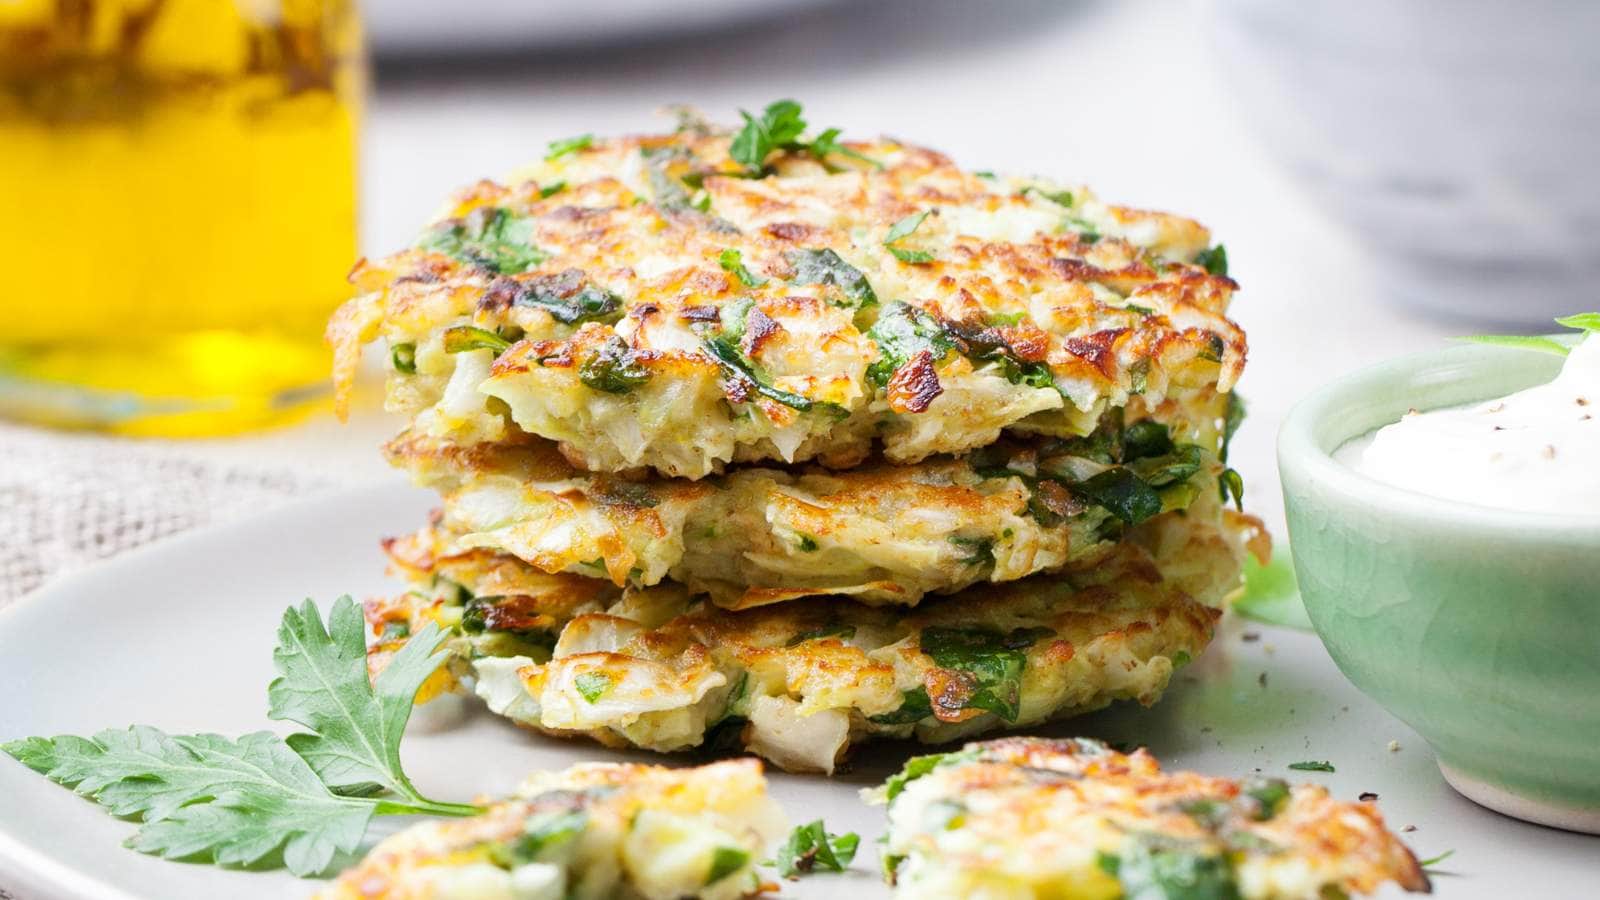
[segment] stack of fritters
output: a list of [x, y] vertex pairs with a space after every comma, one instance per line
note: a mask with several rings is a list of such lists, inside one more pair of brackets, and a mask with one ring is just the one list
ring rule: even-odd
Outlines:
[[1184, 218], [1107, 206], [1081, 187], [963, 172], [939, 154], [896, 142], [788, 142], [753, 167], [739, 135], [692, 121], [670, 136], [578, 141], [504, 185], [485, 181], [459, 194], [414, 248], [355, 269], [360, 291], [330, 325], [342, 398], [365, 342], [383, 336], [391, 357], [388, 404], [411, 418], [386, 455], [444, 498], [434, 522], [388, 549], [414, 591], [370, 606], [375, 663], [424, 620], [456, 630], [452, 685], [474, 690], [496, 711], [532, 728], [666, 751], [724, 742], [749, 748], [785, 768], [830, 771], [852, 742], [879, 735], [942, 741], [1096, 708], [1123, 697], [1153, 703], [1175, 667], [1201, 651], [1259, 527], [1237, 510], [1239, 477], [1224, 468], [1227, 438], [1241, 413], [1229, 392], [1244, 365], [1245, 337], [1224, 313], [1234, 285], [1205, 228]]

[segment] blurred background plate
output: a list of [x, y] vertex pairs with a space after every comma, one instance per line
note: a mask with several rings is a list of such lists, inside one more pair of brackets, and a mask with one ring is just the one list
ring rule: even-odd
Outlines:
[[555, 0], [478, 0], [466, 6], [423, 0], [387, 0], [365, 6], [368, 33], [378, 54], [425, 55], [456, 54], [476, 50], [536, 49], [577, 44], [599, 44], [646, 37], [657, 39], [741, 24], [831, 2], [836, 0], [696, 0], [692, 3], [673, 3], [656, 0], [588, 0], [580, 3]]

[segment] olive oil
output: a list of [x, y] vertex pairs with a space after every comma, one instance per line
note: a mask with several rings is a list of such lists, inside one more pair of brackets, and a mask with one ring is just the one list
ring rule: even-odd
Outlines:
[[319, 402], [328, 367], [320, 327], [345, 294], [344, 276], [356, 252], [356, 147], [363, 75], [357, 11], [342, 0], [5, 0], [0, 3], [0, 312], [0, 414], [59, 425], [161, 435], [213, 434], [265, 426], [302, 414]]

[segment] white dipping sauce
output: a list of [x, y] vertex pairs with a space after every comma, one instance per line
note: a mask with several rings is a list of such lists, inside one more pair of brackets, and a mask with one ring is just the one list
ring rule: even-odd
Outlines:
[[1572, 350], [1559, 376], [1552, 382], [1498, 399], [1470, 406], [1410, 414], [1368, 436], [1341, 447], [1336, 457], [1377, 480], [1441, 498], [1514, 511], [1600, 515], [1600, 335], [1592, 336]]

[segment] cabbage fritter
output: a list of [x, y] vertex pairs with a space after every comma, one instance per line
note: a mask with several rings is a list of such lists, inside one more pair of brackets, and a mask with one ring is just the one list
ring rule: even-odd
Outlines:
[[884, 866], [900, 897], [933, 900], [979, 897], [1048, 897], [1072, 900], [1157, 897], [1236, 898], [1243, 900], [1309, 900], [1372, 893], [1389, 880], [1410, 891], [1430, 891], [1429, 882], [1412, 853], [1387, 829], [1374, 804], [1341, 802], [1317, 785], [1291, 786], [1276, 778], [1256, 778], [1242, 782], [1185, 772], [1165, 773], [1145, 750], [1123, 755], [1096, 741], [1013, 738], [969, 745], [961, 751], [915, 758], [872, 797], [889, 804]]
[[501, 440], [520, 430], [556, 441], [571, 460], [594, 472], [647, 466], [670, 476], [701, 478], [730, 462], [815, 460], [834, 469], [854, 466], [879, 442], [887, 459], [900, 464], [988, 445], [1005, 429], [1062, 437], [1085, 435], [1107, 408], [1229, 390], [1245, 365], [1245, 335], [1224, 315], [1234, 285], [1205, 228], [1185, 218], [1106, 205], [1083, 187], [965, 172], [938, 153], [886, 139], [776, 150], [757, 171], [729, 156], [733, 133], [699, 125], [666, 135], [595, 140], [532, 167], [504, 185], [485, 180], [458, 194], [413, 248], [357, 266], [351, 278], [360, 293], [330, 323], [340, 398], [347, 396], [362, 344], [382, 335], [392, 354], [389, 406], [412, 416], [417, 430], [466, 444]]
[[731, 612], [706, 603], [675, 583], [630, 590], [605, 611], [580, 614], [557, 631], [542, 624], [524, 629], [524, 612], [541, 608], [542, 597], [490, 594], [507, 584], [498, 577], [488, 589], [475, 573], [522, 565], [507, 558], [439, 569], [439, 578], [419, 578], [417, 591], [368, 605], [376, 667], [415, 628], [430, 620], [452, 630], [453, 671], [498, 713], [526, 726], [557, 734], [586, 734], [605, 744], [672, 752], [707, 745], [745, 748], [790, 771], [831, 771], [851, 744], [877, 737], [914, 738], [930, 744], [1098, 709], [1118, 699], [1154, 703], [1175, 669], [1204, 650], [1219, 614], [1162, 579], [1151, 559], [1134, 544], [1125, 543], [1093, 570], [1070, 577], [1038, 576], [1001, 585], [980, 585], [907, 611], [818, 598]]
[[669, 577], [729, 608], [747, 608], [811, 595], [838, 594], [871, 604], [915, 605], [929, 592], [948, 593], [982, 582], [1005, 582], [1035, 574], [1096, 564], [1131, 527], [1192, 507], [1195, 528], [1216, 519], [1218, 504], [1195, 501], [1216, 494], [1221, 465], [1197, 444], [1175, 443], [1167, 426], [1145, 419], [1122, 428], [1119, 415], [1089, 438], [1006, 441], [958, 459], [940, 457], [909, 466], [871, 465], [854, 470], [742, 468], [699, 481], [590, 475], [572, 468], [549, 442], [537, 439], [462, 447], [409, 432], [387, 446], [389, 459], [444, 496], [444, 524], [457, 534], [455, 549], [487, 548], [516, 556], [546, 571], [583, 574], [646, 587]]
[[600, 900], [614, 898], [730, 900], [761, 893], [763, 881], [755, 866], [785, 827], [783, 813], [767, 795], [760, 761], [743, 758], [692, 768], [594, 763], [580, 764], [560, 773], [535, 773], [508, 799], [471, 818], [421, 822], [384, 840], [316, 896], [322, 900], [447, 900], [509, 898]]

